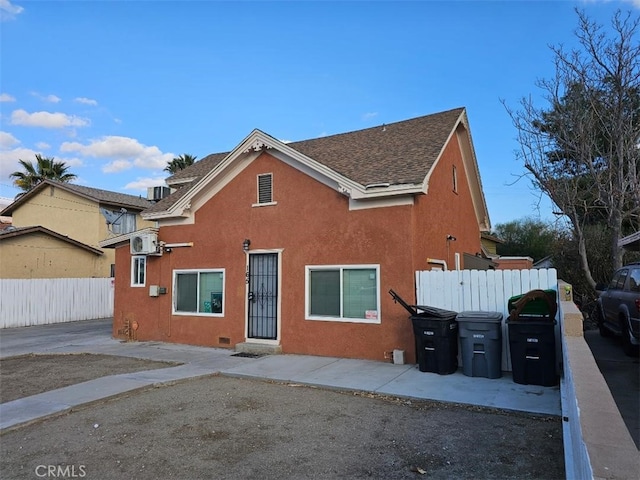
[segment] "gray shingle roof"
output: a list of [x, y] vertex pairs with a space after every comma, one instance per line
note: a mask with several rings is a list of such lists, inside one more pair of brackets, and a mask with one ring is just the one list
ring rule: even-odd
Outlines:
[[19, 206], [23, 204], [37, 192], [49, 185], [55, 186], [101, 204], [104, 204], [142, 211], [154, 204], [144, 197], [125, 194], [68, 183], [51, 180], [45, 180], [31, 190], [20, 197], [14, 202], [5, 208], [0, 214], [5, 215], [10, 215]]
[[288, 146], [325, 165], [344, 176], [364, 186], [376, 183], [403, 184], [417, 184], [421, 183], [440, 153], [456, 122], [465, 109], [459, 108], [453, 110], [367, 129], [310, 140], [289, 143]]
[[[287, 143], [287, 146], [322, 164], [343, 176], [364, 186], [388, 182], [390, 185], [421, 184], [439, 156], [460, 117], [465, 112], [464, 107], [456, 109], [366, 129], [312, 139]], [[181, 186], [176, 192], [146, 210], [145, 213], [153, 213], [166, 210], [188, 192], [189, 188], [226, 158], [230, 152], [211, 154], [175, 174], [167, 179], [167, 185]]]

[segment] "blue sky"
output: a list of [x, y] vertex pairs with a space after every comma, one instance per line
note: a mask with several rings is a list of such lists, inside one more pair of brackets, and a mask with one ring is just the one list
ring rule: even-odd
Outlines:
[[540, 198], [527, 179], [516, 181], [525, 171], [515, 157], [516, 132], [501, 100], [516, 108], [521, 97], [532, 96], [541, 107], [545, 105], [535, 81], [554, 74], [552, 45], [577, 46], [575, 8], [583, 9], [591, 19], [607, 27], [615, 10], [640, 12], [640, 1], [424, 1], [408, 2], [350, 1], [229, 2], [211, 1], [36, 1], [0, 0], [0, 197], [13, 198], [18, 192], [8, 175], [19, 168], [18, 159], [33, 160], [36, 152], [67, 163], [81, 185], [146, 196], [146, 187], [164, 183], [166, 162], [183, 152], [199, 157], [231, 150], [256, 127], [281, 140], [294, 141], [367, 128], [462, 106], [466, 107], [492, 225], [528, 217], [554, 219], [550, 202]]

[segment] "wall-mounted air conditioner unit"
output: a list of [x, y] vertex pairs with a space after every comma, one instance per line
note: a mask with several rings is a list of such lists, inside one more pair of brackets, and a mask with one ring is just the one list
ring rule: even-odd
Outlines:
[[130, 237], [130, 250], [131, 254], [143, 255], [154, 254], [158, 252], [158, 245], [157, 234], [149, 233], [137, 235]]
[[154, 187], [148, 187], [147, 192], [147, 200], [154, 201], [158, 201], [170, 195], [171, 191], [169, 187], [165, 186], [158, 186]]

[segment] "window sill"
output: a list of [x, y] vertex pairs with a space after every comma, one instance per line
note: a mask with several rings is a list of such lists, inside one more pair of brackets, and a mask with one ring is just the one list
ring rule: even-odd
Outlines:
[[311, 316], [306, 318], [306, 320], [311, 321], [322, 321], [338, 323], [351, 323], [374, 324], [380, 324], [381, 322], [379, 318], [373, 319], [344, 318], [332, 317], [315, 317]]
[[252, 204], [252, 207], [258, 207], [273, 206], [277, 205], [277, 202], [268, 202], [264, 203], [256, 203]]
[[221, 313], [216, 313], [194, 312], [178, 312], [174, 311], [173, 310], [172, 315], [177, 316], [191, 316], [204, 317], [223, 318], [225, 314]]

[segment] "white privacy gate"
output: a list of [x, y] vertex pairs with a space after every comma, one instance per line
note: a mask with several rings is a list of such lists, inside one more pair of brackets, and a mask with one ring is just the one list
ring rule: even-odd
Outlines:
[[[416, 272], [416, 305], [430, 306], [459, 312], [466, 311], [493, 311], [503, 313], [502, 332], [502, 370], [511, 371], [511, 364], [507, 326], [505, 322], [508, 315], [508, 301], [510, 297], [536, 289], [549, 290], [558, 290], [557, 269], [533, 269], [531, 270], [486, 270], [420, 271]], [[556, 326], [556, 349], [560, 348], [559, 329], [559, 320]], [[561, 317], [559, 309], [556, 320]]]

